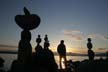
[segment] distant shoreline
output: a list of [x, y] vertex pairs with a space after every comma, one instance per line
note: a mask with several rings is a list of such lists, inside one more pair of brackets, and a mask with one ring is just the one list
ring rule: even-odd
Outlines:
[[[69, 54], [68, 52], [66, 56], [89, 56], [86, 54], [84, 54], [72, 53], [69, 52]], [[14, 51], [0, 51], [0, 54], [18, 54], [18, 52]], [[106, 58], [106, 54], [104, 53], [97, 53], [99, 54], [95, 54], [95, 56], [103, 56], [104, 57], [105, 56]], [[54, 55], [57, 56], [58, 56], [58, 53], [55, 52]]]

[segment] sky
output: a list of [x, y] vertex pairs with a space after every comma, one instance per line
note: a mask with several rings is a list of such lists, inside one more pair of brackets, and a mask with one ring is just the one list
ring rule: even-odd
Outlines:
[[0, 42], [0, 50], [17, 50], [19, 39], [20, 41], [20, 35], [22, 30], [16, 23], [14, 19], [16, 15], [24, 15], [23, 8], [25, 7], [29, 10], [31, 14], [36, 14], [41, 18], [41, 22], [38, 28], [31, 30], [32, 37], [31, 42], [32, 48], [34, 49], [36, 45], [36, 39], [38, 34], [40, 34], [42, 39], [42, 41], [41, 45], [43, 46], [45, 33], [46, 35], [47, 33], [50, 44], [50, 47], [49, 47], [52, 51], [56, 51], [57, 50], [57, 46], [60, 42], [60, 40], [64, 40], [64, 42], [66, 46], [67, 52], [80, 53], [86, 53], [87, 51], [87, 38], [92, 38], [93, 50], [98, 53], [99, 52], [104, 52], [108, 51], [108, 9], [108, 0], [0, 0]]

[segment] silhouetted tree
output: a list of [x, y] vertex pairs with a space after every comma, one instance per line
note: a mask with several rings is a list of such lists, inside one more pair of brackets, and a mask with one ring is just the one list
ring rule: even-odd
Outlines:
[[59, 61], [60, 69], [62, 69], [62, 63], [61, 65], [62, 59], [63, 57], [65, 65], [66, 68], [66, 46], [64, 44], [64, 40], [61, 40], [60, 44], [58, 45], [57, 50], [58, 51], [60, 60]]

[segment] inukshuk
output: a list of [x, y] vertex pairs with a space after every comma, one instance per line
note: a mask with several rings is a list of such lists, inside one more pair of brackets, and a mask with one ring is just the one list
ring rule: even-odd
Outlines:
[[93, 46], [91, 42], [91, 38], [86, 39], [88, 40], [87, 46], [88, 50], [88, 54], [89, 60], [94, 60], [94, 53], [92, 49]]
[[19, 69], [17, 70], [27, 72], [25, 71], [30, 72], [31, 72], [30, 69], [31, 71], [30, 67], [31, 69], [32, 59], [32, 47], [30, 43], [31, 38], [31, 34], [30, 30], [34, 29], [38, 27], [40, 23], [40, 17], [38, 15], [34, 14], [30, 14], [30, 13], [24, 6], [24, 11], [25, 15], [17, 15], [15, 16], [15, 20], [18, 26], [22, 28], [23, 30], [21, 33], [21, 40], [19, 41], [18, 52], [18, 65]]

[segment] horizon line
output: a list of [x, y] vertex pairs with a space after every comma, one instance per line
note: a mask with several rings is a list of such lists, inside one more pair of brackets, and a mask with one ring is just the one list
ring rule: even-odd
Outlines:
[[[66, 56], [88, 56], [88, 54], [84, 54], [76, 53], [67, 52]], [[16, 51], [0, 51], [0, 54], [18, 54], [18, 52]], [[96, 53], [95, 56], [106, 56], [106, 53]], [[58, 56], [60, 55], [56, 52], [54, 52], [55, 57], [56, 56]], [[34, 53], [33, 51], [32, 53]]]

